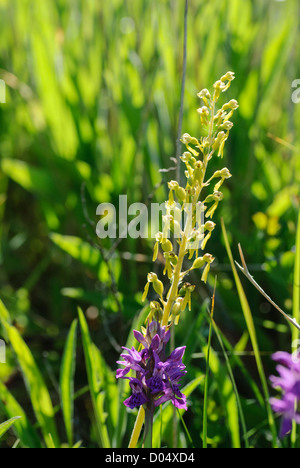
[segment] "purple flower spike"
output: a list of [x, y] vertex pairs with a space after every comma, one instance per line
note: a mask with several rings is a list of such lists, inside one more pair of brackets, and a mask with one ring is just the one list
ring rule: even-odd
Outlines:
[[[122, 348], [127, 350], [128, 354], [122, 354], [123, 361], [117, 361], [126, 368], [122, 369], [118, 369], [116, 374], [117, 378], [129, 379], [132, 395], [124, 401], [124, 405], [132, 409], [148, 403], [152, 407], [156, 407], [166, 402], [171, 401], [174, 406], [178, 408], [187, 410], [186, 397], [179, 390], [179, 383], [181, 379], [186, 373], [182, 359], [185, 351], [185, 347], [175, 349], [167, 359], [165, 356], [165, 351], [166, 345], [170, 338], [170, 331], [163, 327], [158, 322], [153, 321], [148, 326], [145, 335], [135, 330], [134, 335], [138, 342], [144, 346], [143, 350], [139, 352], [133, 349]], [[127, 377], [127, 373], [134, 370], [136, 377]]]
[[300, 424], [300, 414], [297, 409], [300, 401], [300, 366], [299, 359], [294, 355], [284, 352], [277, 352], [272, 357], [273, 360], [280, 363], [276, 368], [279, 376], [271, 376], [270, 379], [273, 388], [280, 388], [282, 392], [282, 396], [281, 399], [275, 398], [271, 398], [270, 401], [273, 411], [282, 415], [282, 422], [279, 436], [282, 438], [290, 432], [292, 428], [292, 422], [294, 421], [298, 424]]

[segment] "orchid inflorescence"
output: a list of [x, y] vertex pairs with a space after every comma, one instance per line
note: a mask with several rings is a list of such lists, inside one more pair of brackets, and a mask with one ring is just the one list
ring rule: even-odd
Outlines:
[[[212, 94], [206, 89], [198, 93], [202, 106], [198, 110], [201, 124], [206, 134], [199, 139], [185, 133], [180, 140], [187, 147], [181, 158], [185, 166], [186, 186], [182, 187], [179, 181], [172, 180], [168, 183], [169, 193], [168, 199], [165, 203], [166, 213], [163, 217], [162, 231], [158, 232], [155, 237], [153, 261], [157, 259], [161, 248], [165, 263], [163, 274], [168, 276], [170, 284], [167, 294], [163, 283], [153, 271], [148, 274], [143, 296], [143, 302], [147, 298], [151, 285], [158, 298], [150, 303], [150, 312], [147, 318], [147, 329], [133, 332], [142, 350], [123, 348], [128, 352], [122, 354], [123, 361], [118, 362], [126, 368], [117, 370], [117, 377], [129, 379], [132, 395], [123, 402], [131, 409], [143, 406], [146, 412], [150, 412], [163, 403], [170, 400], [175, 407], [187, 409], [185, 396], [179, 391], [179, 381], [186, 371], [182, 361], [185, 347], [175, 349], [166, 359], [166, 345], [169, 340], [171, 326], [179, 324], [180, 316], [187, 308], [191, 311], [191, 295], [196, 287], [185, 280], [190, 271], [202, 269], [201, 281], [206, 282], [214, 256], [204, 251], [215, 227], [212, 217], [223, 198], [221, 187], [225, 180], [231, 177], [230, 171], [225, 167], [207, 177], [207, 169], [209, 162], [215, 154], [222, 159], [226, 142], [233, 124], [230, 119], [238, 106], [237, 100], [232, 99], [217, 110], [216, 105], [222, 93], [228, 90], [234, 77], [234, 72], [228, 72], [213, 84], [214, 90]], [[202, 190], [209, 187], [213, 183], [213, 190], [201, 200]], [[192, 264], [188, 269], [182, 270], [185, 258]], [[126, 377], [131, 370], [136, 376]], [[184, 214], [184, 227], [180, 221]], [[169, 239], [171, 231], [173, 240]]]

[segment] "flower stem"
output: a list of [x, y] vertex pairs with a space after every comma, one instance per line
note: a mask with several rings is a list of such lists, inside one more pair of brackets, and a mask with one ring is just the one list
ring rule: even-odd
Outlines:
[[143, 407], [141, 406], [138, 413], [134, 427], [128, 448], [136, 448], [145, 418], [145, 411]]
[[152, 439], [153, 423], [153, 419], [154, 407], [153, 409], [149, 408], [146, 408], [145, 413], [145, 427], [144, 442], [143, 447], [146, 448], [152, 448]]

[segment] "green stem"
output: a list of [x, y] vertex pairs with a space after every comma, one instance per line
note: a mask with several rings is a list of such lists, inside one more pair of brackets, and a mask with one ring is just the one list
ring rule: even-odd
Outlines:
[[153, 421], [153, 416], [154, 410], [151, 408], [146, 408], [145, 411], [145, 423], [144, 442], [143, 447], [146, 448], [152, 448], [152, 441]]

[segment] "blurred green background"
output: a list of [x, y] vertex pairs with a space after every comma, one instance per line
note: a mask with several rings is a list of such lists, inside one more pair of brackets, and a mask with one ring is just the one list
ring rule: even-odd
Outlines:
[[[120, 347], [124, 344], [133, 318], [142, 309], [141, 296], [147, 274], [151, 269], [153, 240], [125, 239], [116, 245], [105, 241], [100, 246], [95, 231], [97, 204], [104, 202], [118, 203], [119, 194], [127, 194], [129, 202], [163, 202], [166, 196], [166, 183], [175, 173], [159, 173], [159, 169], [173, 166], [169, 158], [175, 156], [183, 60], [184, 0], [71, 0], [0, 0], [0, 78], [6, 82], [6, 103], [0, 106], [0, 296], [43, 371], [55, 402], [58, 369], [67, 332], [79, 305], [83, 308], [94, 340], [113, 371]], [[241, 242], [249, 268], [270, 296], [290, 314], [292, 305], [291, 300], [297, 213], [299, 206], [300, 158], [300, 106], [291, 101], [293, 79], [300, 78], [299, 5], [298, 0], [189, 0], [187, 65], [183, 124], [183, 131], [199, 137], [200, 130], [197, 91], [208, 88], [228, 70], [235, 71], [236, 77], [226, 97], [238, 99], [239, 105], [223, 161], [214, 161], [217, 168], [224, 162], [233, 175], [226, 185], [224, 200], [216, 214], [217, 226], [208, 248], [217, 259], [212, 272], [218, 276], [215, 318], [233, 346], [244, 336], [245, 325], [221, 234], [219, 219], [223, 216], [231, 239], [234, 256], [238, 260], [237, 243]], [[248, 282], [243, 282], [249, 298], [266, 367], [272, 370], [269, 355], [277, 349], [289, 349], [289, 328]], [[30, 405], [12, 354], [8, 349], [8, 364], [0, 367], [0, 376], [30, 414]], [[182, 343], [205, 298], [210, 297], [214, 278], [212, 274], [208, 286], [200, 284], [200, 276], [195, 278], [198, 292], [194, 298], [195, 308], [178, 329], [176, 341]], [[78, 439], [89, 440], [90, 424], [87, 417], [88, 397], [78, 398], [75, 414], [75, 430]], [[79, 349], [76, 388], [84, 386], [86, 379], [82, 353]], [[220, 426], [212, 436], [212, 445], [226, 445], [228, 435]], [[251, 355], [243, 361], [255, 378], [255, 365]], [[194, 436], [199, 437], [199, 425], [195, 416], [190, 425]], [[217, 403], [212, 404], [210, 415], [212, 422], [219, 411]], [[195, 353], [203, 351], [200, 338], [193, 348]], [[195, 414], [202, 409], [198, 401], [193, 404]], [[200, 370], [200, 360], [194, 357], [193, 365]], [[203, 337], [208, 325], [203, 321]], [[12, 444], [10, 437], [3, 445]], [[104, 252], [109, 261], [102, 260]]]

